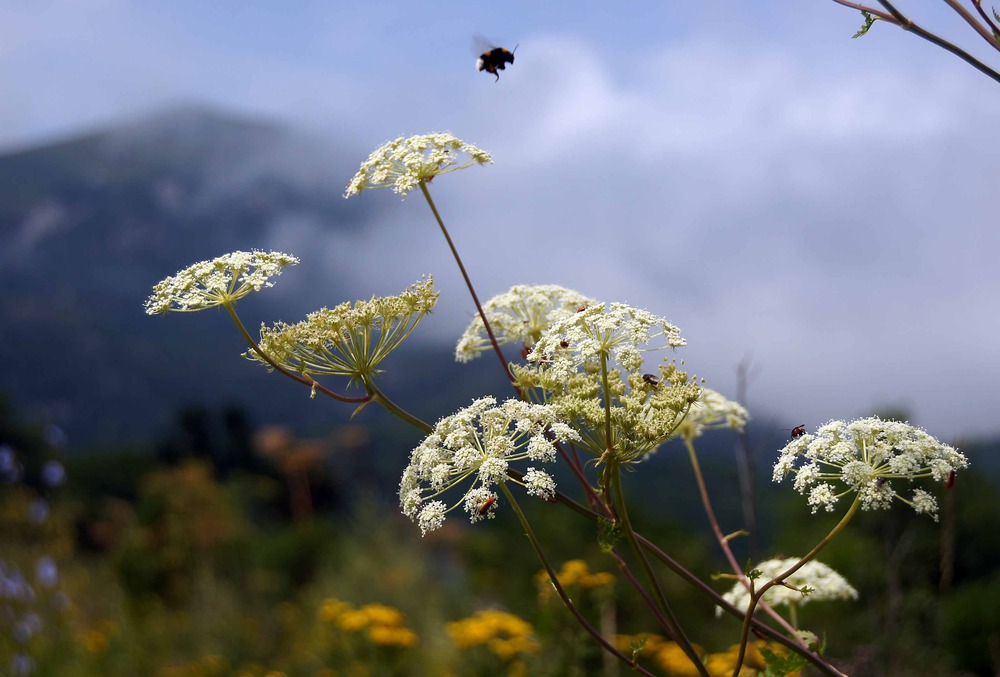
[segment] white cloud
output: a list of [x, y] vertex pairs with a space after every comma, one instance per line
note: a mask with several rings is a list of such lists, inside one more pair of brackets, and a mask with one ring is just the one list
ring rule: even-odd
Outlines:
[[939, 435], [997, 429], [985, 406], [1000, 375], [1000, 360], [994, 338], [1000, 326], [991, 308], [1000, 288], [992, 260], [1000, 242], [991, 213], [994, 191], [986, 177], [999, 175], [1000, 162], [976, 141], [990, 125], [980, 76], [946, 77], [885, 65], [857, 77], [848, 74], [817, 79], [788, 53], [748, 53], [740, 47], [694, 42], [667, 48], [630, 74], [612, 73], [589, 45], [562, 38], [531, 42], [542, 71], [509, 78], [510, 102], [479, 102], [495, 110], [487, 125], [469, 121], [477, 142], [495, 152], [499, 166], [463, 175], [462, 186], [434, 186], [450, 200], [448, 211], [482, 287], [493, 294], [519, 282], [556, 281], [600, 297], [627, 300], [668, 315], [688, 331], [692, 368], [723, 390], [734, 382], [734, 366], [749, 352], [766, 366], [754, 395], [757, 405], [813, 423], [901, 403]]
[[[691, 368], [730, 394], [734, 367], [750, 351], [764, 366], [753, 401], [790, 417], [789, 425], [869, 412], [874, 405], [906, 402], [935, 435], [996, 429], [990, 402], [1000, 375], [996, 306], [1000, 285], [994, 261], [1000, 242], [995, 223], [997, 158], [995, 85], [957, 60], [911, 37], [886, 30], [857, 42], [848, 39], [856, 19], [819, 1], [778, 26], [736, 25], [726, 12], [708, 13], [686, 31], [673, 26], [669, 42], [627, 48], [610, 25], [606, 43], [567, 34], [522, 33], [516, 61], [496, 84], [472, 69], [463, 38], [433, 37], [387, 20], [386, 4], [366, 19], [338, 11], [311, 17], [300, 39], [309, 60], [256, 49], [249, 35], [227, 45], [123, 2], [102, 6], [48, 3], [40, 12], [9, 17], [28, 39], [0, 44], [8, 63], [1, 75], [0, 144], [117, 116], [179, 97], [293, 118], [372, 147], [394, 135], [447, 129], [493, 152], [498, 165], [459, 173], [434, 186], [435, 196], [484, 298], [522, 282], [554, 282], [663, 313], [686, 329]], [[417, 194], [357, 235], [322, 235], [309, 249], [365, 297], [374, 273], [379, 293], [393, 293], [430, 271], [448, 291], [425, 330], [458, 335], [472, 310], [440, 235]], [[285, 221], [275, 238], [308, 243], [311, 224]], [[384, 192], [362, 195], [361, 201], [398, 201]], [[774, 17], [802, 2], [770, 3]]]

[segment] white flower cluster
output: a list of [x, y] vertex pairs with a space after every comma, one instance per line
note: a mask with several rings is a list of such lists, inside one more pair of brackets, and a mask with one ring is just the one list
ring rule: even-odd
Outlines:
[[[562, 419], [577, 429], [582, 439], [578, 449], [609, 462], [633, 463], [640, 460], [677, 433], [678, 426], [700, 394], [699, 384], [675, 364], [661, 362], [654, 373], [642, 374], [646, 353], [685, 345], [678, 328], [665, 319], [622, 303], [601, 303], [559, 286], [521, 286], [488, 301], [486, 313], [491, 323], [496, 322], [498, 340], [507, 343], [519, 340], [525, 343], [527, 364], [510, 364], [517, 386], [530, 400], [554, 405]], [[469, 359], [488, 347], [481, 322], [473, 321], [455, 350], [459, 360]]]
[[815, 434], [805, 434], [793, 440], [782, 449], [773, 471], [773, 480], [778, 482], [790, 474], [795, 475], [794, 487], [801, 494], [806, 495], [814, 513], [821, 507], [830, 512], [839, 498], [847, 494], [859, 494], [863, 510], [887, 509], [896, 497], [916, 510], [937, 517], [937, 501], [924, 489], [916, 489], [908, 500], [895, 491], [891, 481], [930, 478], [943, 483], [955, 472], [968, 466], [967, 458], [951, 446], [942, 443], [924, 431], [909, 424], [870, 417], [849, 422], [834, 420], [819, 428]]
[[[368, 301], [345, 302], [331, 309], [323, 308], [308, 315], [306, 320], [292, 325], [282, 322], [275, 323], [272, 327], [262, 326], [259, 347], [269, 358], [289, 371], [314, 375], [340, 375], [356, 379], [376, 374], [378, 364], [402, 343], [437, 302], [439, 295], [433, 288], [433, 277], [427, 276], [397, 296], [373, 297]], [[271, 366], [254, 351], [247, 351], [243, 357]]]
[[[400, 137], [383, 145], [372, 153], [349, 183], [344, 198], [360, 193], [363, 190], [391, 186], [394, 192], [404, 197], [422, 182], [431, 181], [435, 176], [459, 170], [473, 165], [492, 164], [493, 160], [489, 153], [458, 139], [449, 133], [433, 133], [406, 138]], [[465, 155], [465, 160], [459, 164], [460, 154]]]
[[[610, 359], [630, 373], [637, 373], [641, 370], [644, 351], [684, 346], [686, 342], [680, 335], [680, 330], [665, 319], [623, 303], [600, 303], [588, 306], [575, 313], [555, 319], [536, 344], [528, 359], [537, 363], [545, 363], [556, 370], [564, 371], [567, 378], [579, 368], [598, 370], [603, 359]], [[643, 348], [655, 339], [661, 339], [663, 345]]]
[[[555, 460], [556, 452], [553, 441], [568, 442], [579, 438], [570, 427], [559, 421], [554, 408], [511, 399], [499, 404], [491, 397], [476, 400], [469, 406], [439, 421], [433, 430], [413, 452], [401, 479], [399, 495], [403, 513], [418, 523], [423, 534], [442, 526], [447, 513], [461, 506], [473, 522], [492, 517], [499, 498], [492, 488], [500, 482], [512, 481], [507, 472], [510, 463], [521, 460], [550, 462]], [[529, 493], [546, 499], [554, 495], [555, 483], [549, 474], [531, 467], [522, 481]], [[467, 481], [472, 483], [460, 500], [450, 506], [440, 497], [450, 489]]]
[[173, 311], [178, 312], [193, 312], [232, 303], [255, 291], [275, 284], [269, 279], [280, 274], [285, 266], [298, 264], [300, 259], [287, 254], [254, 250], [250, 252], [238, 251], [211, 260], [199, 262], [156, 284], [152, 294], [145, 303], [146, 313], [152, 315]]
[[[802, 606], [811, 601], [820, 601], [844, 599], [857, 599], [859, 593], [847, 582], [844, 577], [828, 566], [816, 560], [811, 560], [784, 580], [791, 588], [781, 585], [774, 585], [763, 594], [763, 601], [771, 607], [784, 606]], [[799, 562], [799, 558], [767, 560], [755, 566], [762, 574], [754, 584], [758, 589], [765, 583], [773, 579]], [[751, 595], [742, 582], [738, 582], [727, 592], [722, 595], [724, 599], [739, 609], [748, 609]], [[721, 607], [716, 609], [716, 614], [721, 615]]]
[[742, 430], [749, 419], [749, 414], [745, 408], [737, 402], [729, 400], [716, 391], [702, 387], [699, 399], [691, 405], [684, 419], [678, 427], [678, 433], [689, 440], [697, 437], [705, 430], [721, 428], [732, 428], [738, 430]]
[[[555, 320], [571, 315], [592, 304], [596, 301], [577, 292], [557, 285], [516, 285], [507, 292], [493, 297], [482, 306], [499, 345], [521, 342], [530, 349], [544, 332]], [[467, 362], [492, 348], [481, 317], [477, 314], [461, 337], [456, 348], [456, 361]]]

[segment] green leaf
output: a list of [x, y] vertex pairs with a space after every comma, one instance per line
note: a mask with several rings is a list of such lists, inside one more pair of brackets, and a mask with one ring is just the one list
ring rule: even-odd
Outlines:
[[878, 18], [867, 11], [862, 10], [861, 12], [864, 18], [864, 25], [852, 36], [852, 40], [865, 35]]
[[632, 651], [633, 656], [641, 652], [645, 647], [649, 636], [643, 635], [637, 638], [633, 638], [630, 643], [630, 647]]
[[786, 651], [777, 651], [765, 646], [760, 646], [759, 649], [766, 662], [765, 677], [781, 677], [800, 670], [805, 666], [807, 662], [806, 658], [799, 654], [785, 650]]
[[598, 544], [602, 551], [608, 553], [614, 549], [622, 536], [621, 532], [621, 528], [618, 523], [607, 518], [600, 518], [598, 522]]

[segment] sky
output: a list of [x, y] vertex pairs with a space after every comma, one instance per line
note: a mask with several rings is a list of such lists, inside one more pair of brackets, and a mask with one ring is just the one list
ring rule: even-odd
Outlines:
[[[997, 390], [1000, 379], [1000, 235], [997, 228], [1000, 86], [948, 53], [890, 26], [877, 24], [864, 39], [852, 40], [862, 17], [828, 0], [608, 2], [275, 2], [175, 0], [0, 0], [0, 152], [25, 148], [190, 102], [272, 119], [338, 139], [358, 163], [381, 142], [397, 136], [446, 130], [493, 153], [495, 165], [456, 173], [432, 188], [483, 299], [517, 284], [554, 283], [603, 299], [645, 307], [679, 325], [690, 344], [676, 354], [711, 387], [734, 397], [737, 364], [752, 360], [749, 409], [796, 427], [902, 407], [932, 434], [948, 439], [1000, 432]], [[396, 291], [432, 272], [446, 294], [423, 332], [456, 338], [473, 312], [457, 272], [419, 195], [403, 201], [385, 190], [353, 197], [385, 206], [359, 234], [331, 234], [318, 224], [274, 224], [273, 243], [357, 282], [357, 296]], [[912, 17], [1000, 67], [996, 54], [936, 0], [899, 2]], [[475, 69], [477, 35], [518, 52], [499, 82]]]

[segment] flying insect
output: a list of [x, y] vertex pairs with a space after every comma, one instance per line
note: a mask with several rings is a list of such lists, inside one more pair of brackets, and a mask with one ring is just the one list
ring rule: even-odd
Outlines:
[[477, 71], [485, 71], [496, 76], [496, 81], [499, 80], [499, 70], [505, 70], [507, 64], [513, 64], [514, 60], [514, 53], [518, 47], [516, 45], [513, 51], [500, 47], [492, 47], [483, 52], [478, 58], [476, 64]]

